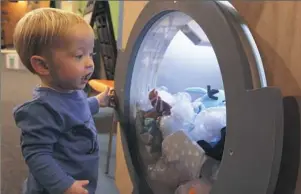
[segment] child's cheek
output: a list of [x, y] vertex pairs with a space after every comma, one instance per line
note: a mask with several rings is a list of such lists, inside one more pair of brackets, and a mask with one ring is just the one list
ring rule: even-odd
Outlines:
[[70, 80], [71, 79], [80, 79], [83, 75], [81, 73], [82, 71], [80, 69], [75, 67], [76, 68], [66, 68], [62, 69], [61, 73], [61, 77], [62, 79], [66, 79]]

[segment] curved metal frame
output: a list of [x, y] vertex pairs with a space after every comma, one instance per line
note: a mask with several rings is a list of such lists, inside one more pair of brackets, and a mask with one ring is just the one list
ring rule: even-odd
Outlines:
[[137, 150], [135, 128], [129, 122], [129, 103], [131, 79], [137, 53], [143, 38], [152, 24], [164, 14], [174, 11], [180, 11], [192, 17], [202, 28], [208, 37], [215, 51], [221, 70], [227, 102], [227, 136], [224, 154], [218, 179], [212, 189], [211, 194], [222, 194], [226, 193], [237, 194], [273, 194], [278, 177], [282, 151], [283, 119], [283, 108], [281, 91], [276, 88], [260, 88], [263, 84], [259, 77], [255, 54], [250, 42], [237, 22], [237, 15], [225, 5], [211, 1], [167, 2], [160, 2], [152, 1], [147, 4], [141, 13], [133, 28], [125, 51], [120, 53], [117, 62], [115, 85], [117, 97], [119, 101], [119, 116], [121, 120], [123, 141], [125, 150], [127, 164], [132, 178], [140, 193], [151, 193], [140, 169], [139, 157]]

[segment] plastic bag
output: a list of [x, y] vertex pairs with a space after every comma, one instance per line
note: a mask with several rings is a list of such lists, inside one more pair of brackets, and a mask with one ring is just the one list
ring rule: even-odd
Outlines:
[[157, 163], [149, 165], [147, 171], [148, 169], [148, 174], [150, 179], [154, 181], [157, 181], [174, 190], [178, 187], [178, 185], [182, 184], [193, 179], [185, 167], [181, 166], [178, 162], [167, 162], [165, 158], [161, 157], [157, 162]]
[[201, 168], [204, 163], [206, 159], [206, 156], [204, 150], [194, 142], [190, 140], [188, 136], [182, 131], [177, 131], [164, 139], [162, 145], [162, 155], [166, 158], [168, 162], [179, 162], [179, 163], [182, 167], [183, 168], [187, 168], [187, 169], [193, 178], [197, 178], [199, 177]]
[[174, 117], [170, 116], [162, 116], [160, 120], [160, 127], [159, 127], [161, 132], [162, 132], [163, 139], [164, 139], [171, 134], [175, 132], [183, 129], [183, 122], [182, 122]]
[[191, 122], [184, 122], [177, 118], [172, 116], [162, 116], [159, 122], [159, 128], [162, 134], [164, 140], [167, 136], [168, 136], [178, 131], [182, 131], [187, 134], [189, 134], [189, 132], [193, 130], [194, 126], [195, 125]]
[[174, 103], [172, 108], [171, 109], [171, 113], [169, 116], [165, 116], [161, 117], [160, 122], [160, 129], [162, 133], [164, 138], [169, 135], [180, 130], [184, 130], [184, 131], [188, 132], [193, 129], [194, 125], [193, 124], [196, 113], [194, 112], [194, 108], [191, 102], [191, 98], [189, 94], [187, 93], [177, 93], [174, 97]]
[[175, 194], [209, 194], [211, 190], [211, 184], [202, 179], [197, 179], [190, 181], [185, 184], [179, 186], [175, 192]]
[[194, 108], [191, 102], [191, 98], [189, 94], [187, 93], [178, 93], [174, 96], [175, 98], [175, 103], [172, 108], [171, 111], [171, 116], [176, 118], [180, 121], [184, 123], [192, 123], [196, 115], [194, 111]]
[[158, 91], [158, 95], [162, 98], [161, 99], [172, 106], [175, 102], [175, 99], [173, 95], [169, 93], [167, 88], [164, 86], [162, 86], [155, 89]]
[[211, 142], [216, 141], [216, 139], [220, 139], [221, 135], [220, 130], [226, 126], [226, 107], [222, 106], [220, 107], [214, 107], [206, 109], [202, 111], [196, 116], [194, 124], [194, 128], [193, 130], [189, 132], [189, 136], [195, 141], [203, 140], [210, 143]]
[[147, 99], [148, 100], [142, 99], [138, 99], [136, 104], [136, 108], [137, 110], [148, 111], [154, 107], [152, 106], [150, 101]]
[[179, 92], [174, 95], [175, 100], [175, 104], [176, 103], [180, 101], [186, 101], [191, 102], [191, 97], [189, 93], [185, 92]]
[[194, 111], [197, 115], [198, 114], [203, 110], [205, 109], [205, 105], [200, 101], [195, 101], [192, 103], [193, 109], [194, 107]]

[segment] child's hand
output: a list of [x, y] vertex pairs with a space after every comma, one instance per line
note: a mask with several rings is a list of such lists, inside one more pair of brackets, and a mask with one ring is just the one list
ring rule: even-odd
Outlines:
[[89, 184], [89, 181], [87, 180], [82, 180], [80, 181], [76, 181], [66, 190], [64, 194], [89, 194], [87, 189], [86, 189], [83, 187]]
[[113, 90], [108, 87], [107, 87], [105, 91], [97, 95], [96, 97], [99, 103], [99, 106], [102, 107], [108, 107], [110, 102], [110, 100], [113, 96], [112, 92]]

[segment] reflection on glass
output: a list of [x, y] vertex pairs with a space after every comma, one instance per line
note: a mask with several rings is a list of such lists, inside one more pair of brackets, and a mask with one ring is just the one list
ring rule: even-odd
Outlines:
[[137, 136], [139, 140], [139, 148], [142, 164], [145, 170], [145, 175], [155, 194], [184, 194], [192, 192], [204, 194], [209, 194], [212, 185], [217, 178], [219, 166], [222, 156], [226, 130], [226, 104], [222, 78], [218, 62], [213, 49], [205, 33], [197, 23], [188, 16], [179, 12], [172, 12], [163, 16], [152, 25], [144, 37], [136, 56], [131, 85], [130, 100], [130, 106], [132, 121], [135, 126]]
[[259, 51], [257, 47], [254, 39], [248, 27], [244, 24], [241, 25], [241, 26], [249, 41], [251, 45], [252, 51], [254, 54], [258, 72], [259, 74], [260, 83], [261, 87], [267, 87], [267, 82], [264, 69], [262, 60], [261, 59], [261, 55], [260, 57]]

